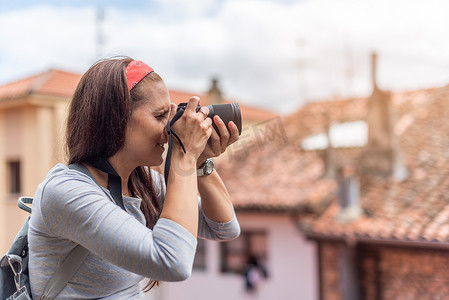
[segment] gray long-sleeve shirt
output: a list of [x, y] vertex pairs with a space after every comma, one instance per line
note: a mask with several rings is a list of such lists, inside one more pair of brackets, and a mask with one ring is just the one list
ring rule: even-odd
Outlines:
[[[139, 198], [123, 197], [126, 212], [112, 202], [112, 198], [108, 190], [101, 188], [85, 174], [58, 163], [48, 174], [46, 178], [39, 186], [33, 201], [33, 212], [30, 219], [29, 238], [30, 257], [29, 262], [30, 280], [33, 297], [40, 297], [47, 283], [59, 265], [76, 245], [80, 244], [91, 252], [79, 269], [58, 297], [59, 299], [103, 298], [124, 299], [141, 297], [142, 293], [139, 283], [144, 277], [165, 281], [176, 281], [183, 280], [190, 276], [197, 243], [196, 239], [182, 226], [171, 220], [162, 218], [158, 220], [152, 231], [145, 226], [145, 219], [141, 211]], [[227, 223], [217, 223], [207, 218], [201, 209], [201, 201], [199, 201], [199, 237], [218, 240], [226, 240], [238, 237], [240, 228], [236, 218]], [[152, 176], [157, 186], [162, 187], [155, 190], [162, 200], [165, 196], [165, 187], [163, 181], [157, 172], [152, 171]]]

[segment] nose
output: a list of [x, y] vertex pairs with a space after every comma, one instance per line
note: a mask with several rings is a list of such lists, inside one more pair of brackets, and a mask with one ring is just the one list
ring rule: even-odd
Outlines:
[[164, 140], [167, 140], [168, 138], [167, 126], [164, 126], [162, 134], [164, 138]]

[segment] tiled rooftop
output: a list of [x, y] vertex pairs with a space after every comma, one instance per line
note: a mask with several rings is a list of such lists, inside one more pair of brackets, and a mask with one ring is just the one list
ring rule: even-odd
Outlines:
[[[336, 196], [336, 180], [323, 178], [325, 168], [323, 160], [325, 151], [306, 151], [301, 148], [301, 140], [313, 134], [322, 133], [328, 124], [335, 122], [351, 122], [365, 119], [368, 111], [368, 98], [329, 101], [308, 104], [289, 117], [280, 120], [285, 133], [285, 138], [279, 134], [265, 139], [264, 143], [256, 139], [245, 142], [250, 148], [240, 147], [240, 156], [230, 157], [228, 163], [219, 165], [219, 169], [223, 175], [232, 198], [238, 210], [249, 209], [298, 212], [300, 228], [307, 234], [334, 237], [353, 236], [367, 238], [441, 242], [449, 239], [449, 125], [447, 118], [449, 114], [449, 85], [441, 88], [397, 93], [392, 94], [392, 104], [394, 111], [394, 130], [398, 135], [403, 158], [408, 174], [404, 180], [399, 182], [391, 178], [364, 180], [362, 173], [361, 188], [361, 204], [363, 212], [361, 217], [349, 223], [343, 223], [338, 220], [340, 209]], [[339, 166], [346, 163], [358, 164], [362, 148], [339, 148], [335, 150], [335, 160]]]
[[[5, 101], [12, 100], [34, 94], [46, 96], [71, 98], [82, 75], [80, 74], [67, 72], [59, 70], [51, 69], [49, 71], [35, 75], [0, 86], [0, 102]], [[275, 117], [274, 113], [240, 103], [242, 117], [247, 121], [254, 122], [258, 122]], [[170, 90], [169, 94], [172, 101], [178, 104], [181, 102], [186, 102], [190, 97], [195, 95], [201, 97], [201, 105], [210, 105], [207, 93], [197, 94], [175, 90]], [[225, 99], [223, 103], [239, 102]]]
[[71, 97], [78, 83], [81, 78], [80, 74], [71, 73], [53, 69], [46, 72], [32, 76], [0, 86], [0, 101], [8, 100], [26, 96], [33, 93], [37, 94], [50, 96]]

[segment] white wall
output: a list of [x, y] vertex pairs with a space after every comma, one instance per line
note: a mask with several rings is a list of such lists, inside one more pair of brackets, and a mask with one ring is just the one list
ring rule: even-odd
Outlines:
[[289, 217], [282, 215], [243, 214], [238, 212], [238, 218], [243, 230], [266, 230], [268, 234], [268, 241], [269, 245], [267, 266], [269, 273], [269, 278], [263, 281], [260, 286], [257, 294], [249, 295], [245, 292], [243, 276], [220, 273], [220, 248], [218, 242], [206, 242], [207, 267], [206, 271], [195, 271], [189, 279], [183, 282], [175, 283], [163, 283], [161, 287], [146, 294], [146, 299], [159, 300], [193, 299], [197, 300], [206, 299], [222, 300], [237, 299], [251, 299], [266, 300], [271, 299], [287, 300], [291, 299], [314, 300], [318, 299], [318, 283], [316, 251], [315, 244], [304, 239], [295, 227]]

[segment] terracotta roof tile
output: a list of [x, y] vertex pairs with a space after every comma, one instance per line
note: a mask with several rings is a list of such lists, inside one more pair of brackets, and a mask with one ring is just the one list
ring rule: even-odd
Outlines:
[[71, 97], [81, 77], [80, 74], [71, 73], [58, 70], [49, 70], [49, 71], [6, 84], [0, 87], [0, 101], [22, 97], [33, 93], [36, 94], [65, 97]]
[[[48, 71], [0, 86], [0, 101], [11, 100], [33, 94], [71, 98], [82, 75], [80, 74], [67, 72], [59, 70], [52, 69]], [[243, 119], [248, 122], [259, 122], [276, 117], [277, 115], [271, 112], [239, 103]], [[171, 100], [177, 104], [188, 101], [189, 98], [195, 95], [200, 97], [201, 101], [201, 105], [209, 105], [210, 102], [207, 94], [200, 94], [170, 89], [169, 93]], [[237, 102], [225, 98], [224, 103]]]
[[35, 74], [35, 76], [28, 77], [17, 81], [0, 86], [0, 100], [4, 100], [9, 99], [16, 98], [28, 95], [32, 89], [32, 88], [36, 81], [39, 76]]
[[78, 83], [81, 78], [80, 74], [71, 73], [58, 70], [50, 70], [47, 79], [42, 78], [43, 82], [38, 85], [34, 87], [34, 92], [45, 95], [50, 95], [66, 97], [72, 97]]
[[[442, 126], [445, 115], [449, 112], [447, 105], [443, 101], [449, 94], [447, 87], [439, 89], [429, 90], [419, 92], [405, 93], [392, 98], [394, 102], [398, 98], [401, 105], [407, 95], [412, 100], [407, 105], [399, 106], [397, 110], [399, 115], [414, 114], [415, 121], [411, 123], [401, 136], [401, 143], [407, 166], [411, 171], [411, 175], [403, 182], [391, 182], [384, 186], [374, 184], [368, 188], [362, 198], [362, 206], [371, 213], [349, 224], [343, 225], [329, 219], [322, 222], [328, 226], [333, 226], [349, 228], [353, 233], [361, 235], [366, 234], [379, 238], [414, 239], [431, 241], [435, 240], [442, 241], [447, 238], [447, 222], [449, 214], [449, 197], [447, 197], [448, 182], [447, 149], [449, 145], [447, 135], [448, 126]], [[317, 230], [324, 234], [326, 233], [325, 226], [316, 226]], [[413, 110], [414, 106], [419, 106], [420, 110]], [[424, 114], [422, 109], [426, 109], [428, 113]], [[428, 153], [426, 156], [421, 153]], [[446, 97], [442, 97], [445, 93]]]
[[[400, 182], [390, 179], [362, 182], [361, 202], [363, 211], [363, 216], [349, 223], [338, 222], [340, 210], [336, 195], [336, 184], [333, 180], [321, 178], [324, 172], [323, 151], [302, 151], [300, 140], [310, 135], [323, 132], [328, 122], [345, 122], [362, 120], [366, 117], [368, 99], [364, 98], [359, 99], [337, 100], [308, 104], [292, 115], [281, 119], [286, 139], [273, 139], [248, 151], [241, 161], [232, 161], [219, 166], [237, 209], [288, 209], [301, 212], [300, 227], [308, 234], [318, 234], [322, 236], [356, 236], [383, 239], [430, 241], [447, 241], [449, 237], [449, 159], [449, 122], [446, 121], [449, 114], [449, 86], [439, 88], [398, 93], [393, 93], [391, 102], [395, 112], [395, 131], [399, 134], [402, 153], [409, 174], [406, 179]], [[361, 148], [335, 149], [335, 161], [357, 162]]]

